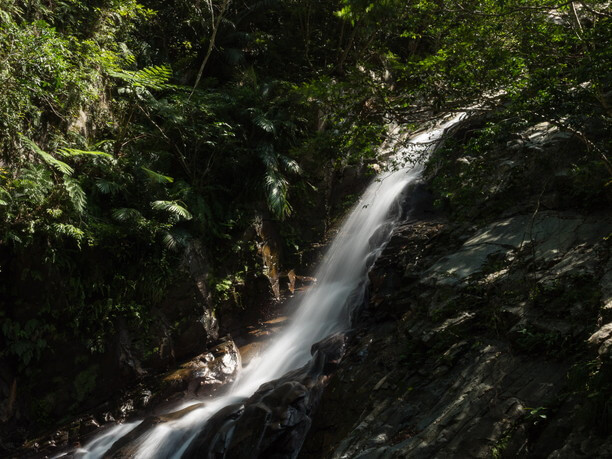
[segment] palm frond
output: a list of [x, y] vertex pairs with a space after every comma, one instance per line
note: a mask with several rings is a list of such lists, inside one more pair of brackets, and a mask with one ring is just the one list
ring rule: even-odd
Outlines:
[[298, 163], [294, 160], [283, 155], [278, 155], [278, 159], [282, 165], [284, 169], [285, 170], [291, 173], [296, 175], [300, 175], [302, 172], [302, 170]]
[[122, 222], [136, 221], [142, 219], [142, 214], [138, 210], [131, 208], [116, 208], [118, 209], [113, 209], [111, 214], [113, 219]]
[[96, 188], [103, 194], [114, 194], [123, 187], [115, 182], [99, 178], [98, 178], [95, 183]]
[[79, 213], [83, 213], [87, 205], [87, 201], [85, 193], [79, 183], [77, 179], [68, 176], [64, 176], [64, 186], [76, 211]]
[[290, 215], [292, 210], [287, 198], [288, 187], [288, 183], [283, 176], [275, 172], [268, 172], [265, 177], [266, 197], [268, 207], [273, 214], [278, 218], [282, 220], [285, 217]]
[[125, 70], [121, 69], [108, 71], [111, 76], [118, 78], [131, 84], [137, 87], [159, 90], [176, 88], [176, 86], [167, 83], [172, 76], [172, 71], [170, 67], [166, 65], [162, 65], [158, 66], [152, 66], [136, 71]]
[[287, 171], [291, 173], [298, 174], [302, 172], [297, 162], [283, 155], [278, 154], [274, 149], [273, 145], [269, 143], [262, 143], [257, 147], [258, 155], [265, 168], [264, 182], [266, 190], [266, 198], [269, 210], [278, 218], [281, 219], [291, 214], [292, 209], [288, 201], [288, 194], [289, 184], [287, 180], [281, 172], [281, 165], [283, 171]]
[[80, 243], [86, 234], [80, 229], [71, 224], [57, 223], [52, 223], [51, 227], [53, 231], [56, 235], [69, 237], [74, 239], [80, 247]]
[[43, 159], [43, 161], [60, 172], [65, 175], [71, 175], [74, 171], [72, 167], [65, 163], [55, 158], [50, 154], [44, 151], [34, 142], [30, 139], [25, 136], [20, 134], [21, 140]]
[[182, 229], [173, 228], [173, 229], [164, 232], [162, 239], [165, 246], [168, 250], [177, 250], [181, 247], [185, 247], [188, 243], [191, 238], [191, 234], [188, 232]]
[[177, 202], [179, 201], [167, 201], [159, 200], [151, 203], [151, 207], [155, 210], [167, 211], [168, 212], [179, 219], [188, 220], [192, 219], [191, 213], [184, 207]]
[[271, 120], [267, 118], [264, 114], [257, 114], [253, 119], [253, 123], [258, 127], [267, 133], [276, 134], [276, 130], [275, 123]]

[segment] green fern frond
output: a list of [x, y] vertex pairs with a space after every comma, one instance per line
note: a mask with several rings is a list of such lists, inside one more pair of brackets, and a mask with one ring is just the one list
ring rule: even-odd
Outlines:
[[188, 220], [192, 219], [191, 213], [184, 207], [179, 204], [178, 201], [167, 201], [159, 200], [151, 203], [151, 207], [155, 210], [167, 211], [168, 212], [179, 219]]
[[61, 236], [65, 236], [70, 237], [74, 239], [79, 243], [84, 239], [85, 233], [80, 229], [70, 224], [56, 223], [52, 223], [51, 227], [55, 234]]
[[85, 193], [77, 180], [71, 177], [65, 176], [64, 179], [64, 186], [68, 194], [75, 209], [79, 213], [83, 213], [87, 205], [87, 201]]
[[159, 66], [151, 66], [137, 71], [121, 70], [108, 70], [109, 74], [114, 77], [118, 78], [131, 84], [137, 87], [141, 87], [145, 88], [158, 90], [176, 88], [176, 86], [167, 83], [172, 76], [172, 71], [170, 67], [166, 65]]
[[13, 183], [16, 189], [14, 196], [16, 200], [20, 201], [25, 200], [39, 205], [45, 202], [49, 193], [54, 185], [51, 175], [51, 171], [41, 164], [33, 165], [28, 168], [21, 170], [18, 178]]
[[51, 155], [38, 147], [38, 145], [30, 139], [25, 136], [20, 134], [21, 140], [43, 159], [43, 161], [60, 172], [65, 175], [71, 175], [74, 171], [72, 167], [65, 163], [55, 158]]
[[158, 183], [172, 183], [174, 182], [174, 178], [160, 174], [160, 173], [156, 172], [144, 167], [140, 167], [149, 177], [153, 182]]
[[113, 210], [111, 214], [113, 219], [122, 222], [136, 221], [142, 219], [142, 214], [138, 210], [131, 208], [118, 208]]
[[71, 148], [61, 148], [58, 152], [64, 156], [68, 157], [75, 156], [89, 155], [93, 156], [104, 157], [110, 159], [114, 159], [113, 155], [105, 152], [99, 151], [88, 151]]
[[126, 64], [131, 65], [135, 64], [136, 60], [136, 59], [133, 53], [125, 43], [119, 43], [119, 49], [121, 53], [121, 56]]
[[172, 71], [170, 67], [166, 65], [156, 66], [147, 67], [136, 72], [140, 78], [145, 79], [149, 81], [154, 81], [160, 83], [167, 82], [172, 76]]

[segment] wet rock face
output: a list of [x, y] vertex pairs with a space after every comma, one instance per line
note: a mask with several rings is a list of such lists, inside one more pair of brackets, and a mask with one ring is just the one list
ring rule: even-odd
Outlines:
[[234, 341], [227, 336], [222, 342], [208, 351], [197, 356], [183, 365], [178, 369], [166, 375], [163, 380], [160, 389], [156, 394], [151, 404], [153, 405], [170, 401], [174, 401], [186, 397], [200, 398], [203, 396], [210, 395], [222, 386], [233, 381], [238, 374], [242, 366], [240, 353]]
[[434, 197], [428, 186], [423, 182], [417, 182], [405, 191], [406, 197], [403, 203], [403, 211], [402, 213], [405, 219], [415, 220], [425, 220], [435, 215], [434, 202]]
[[229, 340], [213, 348], [212, 352], [208, 352], [197, 357], [190, 362], [191, 375], [188, 392], [198, 396], [202, 395], [202, 386], [219, 385], [224, 384], [239, 372], [241, 365], [241, 358], [237, 348], [233, 341]]
[[610, 241], [605, 238], [612, 224], [610, 213], [585, 215], [578, 212], [544, 211], [495, 220], [476, 226], [452, 223], [440, 217], [406, 223], [397, 228], [385, 250], [370, 272], [370, 298], [355, 325], [356, 332], [312, 419], [312, 425], [299, 456], [305, 458], [551, 457], [607, 457], [612, 449], [612, 419], [609, 407], [612, 391], [610, 288]]
[[603, 326], [599, 329], [589, 338], [588, 342], [596, 348], [600, 357], [608, 362], [612, 361], [612, 321]]
[[211, 419], [185, 452], [184, 458], [216, 457], [249, 458], [257, 457], [268, 458], [295, 458], [299, 452], [305, 437], [312, 423], [311, 416], [332, 373], [341, 361], [346, 348], [346, 337], [338, 333], [314, 345], [312, 350], [313, 358], [311, 362], [302, 368], [289, 373], [282, 378], [262, 385], [256, 393], [244, 402], [228, 406], [215, 415]]
[[592, 266], [598, 259], [585, 251], [585, 246], [592, 246], [607, 235], [608, 228], [612, 227], [612, 219], [607, 216], [583, 216], [568, 212], [553, 212], [547, 211], [533, 216], [523, 215], [502, 220], [493, 223], [482, 229], [464, 243], [460, 250], [437, 261], [424, 274], [425, 280], [444, 285], [455, 285], [475, 274], [481, 273], [490, 259], [495, 256], [506, 258], [514, 252], [525, 249], [529, 246], [533, 248], [531, 256], [533, 262], [541, 264], [549, 262], [557, 262], [557, 266], [543, 275], [560, 277], [563, 273], [582, 274], [579, 270], [592, 271]]

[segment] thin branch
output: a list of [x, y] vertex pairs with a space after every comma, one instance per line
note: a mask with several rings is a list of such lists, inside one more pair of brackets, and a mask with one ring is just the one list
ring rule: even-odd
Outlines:
[[62, 120], [66, 122], [67, 118], [61, 114], [57, 112], [51, 101], [47, 96], [43, 96], [42, 98], [48, 105], [55, 115]]
[[579, 40], [583, 41], [582, 34], [583, 36], [583, 30], [582, 25], [578, 16], [577, 10], [576, 9], [575, 4], [572, 0], [570, 3], [571, 8], [570, 8], [577, 30], [576, 29], [576, 34], [579, 39]]
[[593, 8], [587, 5], [585, 1], [581, 1], [580, 4], [581, 2], [582, 7], [592, 14], [597, 15], [595, 16], [603, 17], [612, 18], [612, 14], [601, 11], [596, 10]]
[[[193, 88], [190, 94], [189, 99], [190, 99], [197, 87], [200, 81], [203, 74], [204, 69], [211, 55], [215, 45], [216, 35], [225, 12], [229, 6], [232, 0], [224, 0], [221, 9], [217, 18], [214, 22], [208, 48], [206, 54], [202, 63], [199, 69], [197, 77]], [[212, 13], [212, 0], [208, 3], [211, 8], [211, 15]]]
[[338, 63], [334, 69], [342, 73], [344, 65], [353, 46], [354, 41], [356, 37], [357, 31], [360, 25], [360, 21], [357, 21], [354, 26], [345, 49], [339, 59]]

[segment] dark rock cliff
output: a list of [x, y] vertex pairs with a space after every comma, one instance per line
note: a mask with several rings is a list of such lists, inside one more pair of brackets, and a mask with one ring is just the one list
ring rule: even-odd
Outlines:
[[[482, 198], [464, 201], [461, 208], [438, 213], [426, 205], [398, 228], [370, 274], [371, 294], [355, 325], [355, 338], [324, 393], [299, 458], [551, 457], [612, 457], [612, 262], [609, 235], [612, 228], [612, 214], [605, 200], [597, 205], [584, 206], [565, 200], [556, 184], [540, 190], [532, 181], [539, 174], [540, 183], [552, 183], [572, 160], [572, 139], [541, 126], [529, 131], [531, 141], [553, 156], [551, 168], [531, 168], [528, 154], [523, 147], [499, 148], [487, 161], [510, 164], [512, 168], [489, 168], [487, 178], [498, 187]], [[437, 171], [438, 175], [457, 173], [456, 162], [449, 161]], [[454, 134], [455, 139], [465, 134], [465, 126]]]

